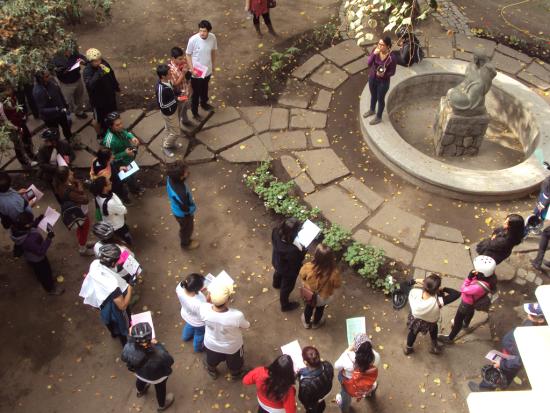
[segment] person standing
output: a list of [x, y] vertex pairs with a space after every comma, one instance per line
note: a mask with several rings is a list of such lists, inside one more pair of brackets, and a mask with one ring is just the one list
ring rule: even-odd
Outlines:
[[85, 64], [86, 58], [78, 52], [75, 42], [71, 42], [53, 58], [52, 62], [56, 76], [59, 82], [59, 85], [67, 103], [70, 111], [76, 115], [79, 119], [86, 119], [87, 115], [84, 112], [85, 103], [84, 102], [84, 87], [81, 75], [81, 70], [80, 66]]
[[332, 388], [332, 383], [334, 375], [334, 369], [330, 362], [321, 360], [319, 352], [315, 347], [307, 346], [302, 349], [302, 357], [306, 367], [300, 369], [297, 374], [299, 386], [298, 398], [305, 408], [306, 413], [323, 413], [326, 407], [325, 398], [330, 392]]
[[290, 302], [289, 297], [295, 286], [303, 260], [307, 251], [299, 248], [292, 243], [301, 227], [300, 222], [295, 218], [287, 218], [277, 227], [272, 230], [272, 264], [275, 270], [273, 277], [273, 287], [280, 290], [280, 299], [281, 311], [286, 312], [299, 308], [300, 304], [297, 302]]
[[254, 369], [249, 372], [243, 377], [242, 382], [245, 385], [256, 385], [257, 398], [259, 406], [258, 413], [268, 413], [272, 412], [283, 413], [296, 413], [296, 405], [295, 396], [296, 392], [294, 384], [296, 379], [292, 358], [288, 355], [284, 354], [276, 358], [268, 367], [261, 366]]
[[182, 333], [182, 341], [188, 341], [193, 340], [194, 352], [204, 352], [204, 346], [205, 324], [200, 315], [200, 305], [206, 303], [206, 299], [202, 292], [204, 285], [204, 277], [196, 273], [192, 273], [179, 283], [176, 289], [176, 293], [181, 305], [181, 316], [185, 323]]
[[192, 95], [191, 78], [191, 73], [188, 66], [186, 56], [183, 50], [179, 47], [176, 46], [171, 49], [171, 59], [168, 65], [170, 70], [170, 80], [175, 90], [177, 97], [179, 118], [182, 125], [186, 126], [190, 126], [193, 124], [188, 120], [187, 110], [189, 107], [189, 99]]
[[120, 87], [113, 70], [107, 61], [103, 59], [100, 51], [94, 48], [91, 48], [86, 51], [87, 64], [83, 72], [83, 78], [89, 97], [90, 103], [93, 109], [95, 122], [94, 126], [99, 139], [106, 128], [105, 119], [109, 113], [117, 111], [116, 93], [120, 91]]
[[35, 73], [35, 84], [33, 90], [33, 96], [38, 108], [40, 117], [48, 128], [58, 129], [61, 126], [65, 139], [70, 143], [72, 136], [70, 121], [70, 113], [66, 102], [60, 88], [54, 80], [52, 80], [49, 70], [40, 70]]
[[102, 176], [111, 182], [114, 194], [115, 192], [125, 205], [132, 205], [131, 201], [128, 196], [128, 191], [120, 179], [119, 172], [127, 170], [127, 166], [119, 166], [115, 165], [115, 160], [111, 150], [103, 147], [97, 151], [96, 156], [92, 163], [90, 170], [90, 180], [93, 181]]
[[304, 264], [300, 270], [299, 275], [305, 287], [315, 294], [315, 303], [306, 303], [302, 319], [302, 323], [306, 329], [312, 328], [315, 329], [320, 327], [324, 323], [323, 314], [327, 304], [332, 300], [335, 289], [340, 288], [341, 284], [341, 278], [340, 273], [336, 266], [333, 250], [323, 244], [318, 244], [312, 262]]
[[162, 344], [160, 344], [153, 336], [152, 326], [146, 322], [142, 322], [131, 326], [130, 333], [130, 339], [123, 349], [121, 356], [122, 361], [126, 362], [129, 370], [135, 374], [136, 380], [137, 397], [140, 398], [146, 394], [151, 384], [155, 385], [155, 389], [158, 406], [157, 411], [162, 412], [169, 408], [174, 402], [174, 395], [171, 393], [166, 394], [166, 387], [167, 381], [172, 372], [172, 366], [175, 361]]
[[253, 17], [253, 24], [257, 33], [258, 37], [263, 37], [260, 28], [260, 17], [263, 17], [264, 22], [268, 28], [269, 33], [274, 36], [277, 36], [276, 32], [274, 31], [270, 17], [270, 5], [274, 3], [269, 0], [245, 0], [245, 11], [251, 13]]
[[218, 49], [216, 36], [212, 33], [212, 26], [210, 22], [206, 20], [202, 20], [198, 25], [199, 31], [189, 39], [186, 51], [186, 57], [189, 68], [192, 74], [191, 83], [193, 91], [191, 108], [194, 119], [201, 121], [201, 118], [198, 112], [199, 102], [202, 108], [207, 111], [211, 111], [215, 108], [208, 103], [208, 87], [212, 72], [215, 67], [217, 49]]
[[157, 66], [157, 74], [159, 79], [156, 88], [156, 94], [157, 102], [165, 123], [165, 129], [166, 135], [164, 139], [162, 149], [165, 156], [172, 158], [176, 155], [173, 150], [177, 148], [176, 142], [177, 138], [181, 136], [180, 129], [180, 122], [178, 116], [178, 105], [177, 96], [169, 78], [169, 67], [165, 64]]
[[75, 153], [68, 142], [60, 140], [59, 132], [58, 128], [47, 128], [42, 132], [41, 137], [43, 141], [43, 145], [39, 149], [36, 157], [42, 177], [51, 182], [55, 174], [60, 163], [69, 166], [76, 156]]
[[187, 165], [180, 161], [176, 161], [169, 170], [166, 187], [171, 207], [172, 213], [176, 219], [180, 227], [179, 233], [180, 239], [180, 247], [187, 250], [192, 250], [198, 248], [200, 244], [197, 240], [190, 239], [193, 233], [194, 223], [194, 215], [196, 211], [196, 206], [192, 194], [187, 185], [186, 181], [189, 176], [189, 169]]
[[37, 198], [34, 198], [29, 201], [22, 195], [28, 190], [24, 188], [17, 191], [11, 188], [12, 181], [10, 175], [4, 171], [0, 171], [0, 218], [2, 226], [6, 229], [10, 229], [13, 224], [14, 224], [21, 213], [25, 211], [32, 214], [32, 210], [31, 208]]
[[220, 284], [210, 284], [208, 295], [208, 303], [202, 304], [199, 309], [200, 316], [205, 324], [204, 346], [206, 353], [205, 366], [209, 375], [215, 380], [218, 376], [217, 366], [225, 360], [233, 381], [241, 378], [244, 372], [244, 356], [243, 339], [241, 330], [250, 328], [250, 324], [246, 319], [241, 311], [228, 307], [228, 302], [233, 290], [233, 286]]
[[[369, 111], [363, 114], [364, 119], [376, 115], [369, 123], [371, 125], [379, 124], [382, 120], [382, 116], [385, 106], [385, 96], [389, 89], [390, 83], [390, 78], [395, 74], [396, 68], [396, 63], [391, 54], [392, 40], [387, 35], [384, 39], [380, 39], [377, 46], [371, 53], [368, 58], [367, 65], [370, 68], [369, 73], [368, 81], [371, 98]], [[376, 111], [376, 105], [378, 105], [378, 109]]]

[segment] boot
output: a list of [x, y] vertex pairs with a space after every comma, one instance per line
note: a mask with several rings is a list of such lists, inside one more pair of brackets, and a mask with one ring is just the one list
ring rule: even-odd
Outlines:
[[275, 37], [278, 37], [278, 35], [275, 31], [273, 27], [272, 23], [268, 23], [270, 24], [267, 24], [268, 30], [271, 35]]
[[258, 37], [260, 38], [264, 37], [263, 36], [260, 29], [260, 23], [258, 22], [259, 23], [254, 23], [254, 26]]
[[441, 349], [438, 344], [437, 340], [435, 341], [433, 341], [432, 344], [431, 348], [429, 351], [431, 354], [438, 355], [441, 353]]
[[414, 348], [412, 347], [410, 347], [405, 344], [403, 347], [403, 353], [406, 355], [412, 354], [414, 352]]

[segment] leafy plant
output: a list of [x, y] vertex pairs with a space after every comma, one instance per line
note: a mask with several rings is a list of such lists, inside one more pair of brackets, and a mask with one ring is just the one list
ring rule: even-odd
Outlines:
[[339, 32], [337, 24], [331, 21], [329, 22], [315, 27], [312, 34], [314, 42], [323, 45], [328, 43], [338, 38], [339, 36]]
[[347, 230], [336, 224], [332, 224], [331, 226], [323, 230], [323, 236], [324, 234], [323, 243], [324, 244], [329, 247], [334, 251], [338, 251], [342, 250], [351, 239], [351, 232]]
[[371, 280], [375, 280], [379, 278], [378, 273], [379, 269], [384, 262], [385, 258], [384, 252], [382, 249], [362, 244], [363, 243], [355, 242], [348, 247], [346, 252], [344, 255], [344, 260], [353, 267], [357, 266], [359, 267], [358, 272], [362, 277]]
[[293, 60], [295, 54], [299, 53], [299, 49], [295, 47], [290, 47], [280, 52], [273, 50], [270, 56], [271, 62], [270, 69], [273, 74], [280, 72], [285, 66]]

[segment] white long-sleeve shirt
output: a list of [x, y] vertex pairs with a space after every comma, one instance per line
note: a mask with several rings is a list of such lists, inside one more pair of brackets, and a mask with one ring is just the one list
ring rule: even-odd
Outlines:
[[107, 204], [107, 209], [108, 215], [103, 214], [103, 205], [106, 199], [105, 197], [99, 196], [96, 197], [96, 201], [99, 207], [103, 217], [102, 221], [109, 223], [113, 226], [114, 230], [117, 230], [123, 227], [125, 223], [125, 216], [127, 212], [127, 209], [117, 195], [113, 193]]
[[[346, 349], [337, 360], [334, 365], [335, 370], [340, 371], [338, 370], [343, 370], [343, 375], [347, 378], [351, 378], [354, 370], [355, 360], [355, 352], [348, 349]], [[373, 365], [378, 368], [380, 361], [380, 354], [373, 350], [374, 358]]]

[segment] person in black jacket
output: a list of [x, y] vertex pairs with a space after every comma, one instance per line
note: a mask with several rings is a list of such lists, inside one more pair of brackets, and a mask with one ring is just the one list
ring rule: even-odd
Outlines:
[[56, 76], [59, 82], [59, 85], [71, 112], [75, 113], [78, 118], [84, 119], [88, 116], [84, 112], [84, 88], [81, 76], [81, 71], [80, 66], [86, 63], [86, 59], [83, 55], [79, 53], [75, 43], [71, 42], [68, 46], [54, 57], [52, 62]]
[[176, 147], [176, 141], [180, 134], [180, 128], [177, 110], [178, 106], [177, 96], [169, 78], [169, 67], [165, 64], [157, 66], [157, 73], [159, 80], [156, 86], [156, 96], [158, 105], [165, 122], [166, 135], [163, 142], [163, 152], [167, 157], [171, 158], [175, 156], [173, 151]]
[[413, 32], [407, 27], [402, 27], [397, 33], [398, 37], [398, 41], [397, 43], [400, 48], [400, 50], [391, 53], [397, 64], [403, 66], [407, 67], [411, 66], [415, 63], [420, 63], [424, 57], [424, 53], [421, 47], [420, 42]]
[[48, 128], [43, 131], [41, 135], [44, 143], [39, 150], [36, 157], [42, 177], [51, 182], [53, 176], [57, 170], [58, 166], [63, 166], [60, 157], [69, 167], [71, 162], [75, 159], [75, 153], [68, 143], [59, 139], [59, 130], [56, 128]]
[[492, 236], [481, 241], [477, 244], [476, 248], [477, 254], [488, 256], [494, 259], [497, 265], [509, 257], [513, 248], [523, 240], [525, 229], [524, 221], [523, 217], [517, 214], [509, 214], [506, 219], [503, 226], [495, 229], [493, 232]]
[[333, 367], [329, 361], [321, 361], [319, 352], [315, 347], [307, 346], [302, 349], [302, 356], [306, 367], [299, 370], [297, 375], [299, 382], [299, 387], [298, 398], [305, 408], [307, 413], [320, 413], [324, 412], [326, 405], [324, 399], [332, 389], [332, 383], [334, 375]]
[[152, 328], [150, 324], [146, 322], [141, 322], [132, 326], [130, 330], [130, 338], [128, 342], [124, 347], [121, 358], [126, 363], [129, 370], [135, 373], [136, 379], [137, 398], [144, 397], [151, 384], [154, 384], [158, 403], [157, 411], [160, 412], [165, 410], [172, 405], [175, 396], [171, 393], [166, 394], [166, 385], [168, 378], [172, 372], [173, 358], [167, 351], [162, 344], [158, 343], [152, 336]]
[[296, 309], [300, 306], [298, 302], [289, 302], [289, 296], [295, 286], [297, 278], [307, 250], [300, 250], [293, 242], [301, 226], [300, 222], [295, 218], [288, 218], [277, 227], [272, 230], [272, 264], [275, 270], [273, 277], [273, 287], [280, 290], [280, 297], [281, 311], [285, 312]]
[[113, 70], [107, 61], [103, 59], [100, 51], [93, 48], [86, 51], [86, 57], [88, 61], [83, 72], [83, 77], [89, 97], [91, 105], [94, 111], [95, 124], [94, 124], [97, 134], [103, 136], [103, 132], [108, 128], [105, 123], [105, 119], [109, 113], [117, 111], [116, 93], [121, 91]]
[[33, 90], [33, 96], [38, 108], [40, 117], [44, 122], [48, 128], [57, 128], [61, 126], [65, 137], [69, 142], [72, 137], [70, 122], [70, 114], [67, 104], [59, 86], [51, 78], [51, 73], [47, 70], [40, 70], [35, 73], [35, 84]]

